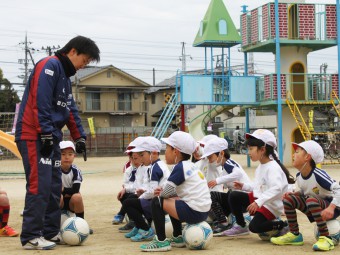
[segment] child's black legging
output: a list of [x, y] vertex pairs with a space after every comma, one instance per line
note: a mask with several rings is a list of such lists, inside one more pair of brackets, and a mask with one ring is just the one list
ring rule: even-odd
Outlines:
[[135, 223], [136, 228], [145, 230], [145, 231], [149, 230], [150, 227], [149, 226], [144, 219], [143, 215], [144, 213], [143, 209], [142, 208], [140, 200], [137, 198], [127, 198], [123, 203], [123, 207], [130, 219], [132, 219]]
[[[231, 211], [235, 216], [237, 224], [243, 227], [246, 225], [242, 211], [242, 208], [247, 208], [250, 204], [248, 193], [240, 191], [232, 191], [229, 197], [229, 203], [231, 207]], [[273, 230], [280, 230], [288, 224], [280, 220], [269, 220], [260, 212], [256, 212], [254, 216], [249, 225], [249, 230], [254, 233], [260, 233], [267, 232]]]
[[[164, 241], [166, 237], [165, 230], [165, 213], [163, 209], [163, 198], [158, 197], [154, 197], [152, 200], [152, 218], [154, 222], [155, 228], [157, 235], [159, 241]], [[170, 216], [171, 221], [173, 228], [173, 236], [175, 237], [179, 237], [177, 236], [182, 235], [182, 229], [181, 222], [178, 220]]]
[[[123, 205], [123, 203], [126, 199], [131, 198], [137, 198], [137, 195], [133, 193], [125, 193], [119, 201], [120, 201], [122, 205]], [[120, 215], [125, 216], [126, 211], [125, 211], [124, 207], [122, 206], [119, 212], [117, 213]]]

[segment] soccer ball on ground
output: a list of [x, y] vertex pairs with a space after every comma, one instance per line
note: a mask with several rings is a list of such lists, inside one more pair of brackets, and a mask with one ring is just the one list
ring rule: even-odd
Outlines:
[[89, 227], [88, 223], [83, 219], [79, 217], [73, 217], [66, 219], [61, 228], [61, 235], [65, 243], [71, 245], [80, 245], [86, 241], [89, 235], [90, 228]]
[[[338, 245], [339, 244], [340, 236], [340, 221], [336, 219], [334, 219], [326, 222], [327, 226], [330, 236], [332, 239], [334, 243], [334, 245]], [[314, 235], [316, 240], [318, 240], [320, 235], [317, 225], [315, 223], [314, 230]]]
[[193, 224], [187, 224], [184, 228], [182, 234], [183, 232], [183, 238], [185, 242], [187, 247], [190, 249], [200, 250], [208, 248], [208, 247], [213, 236], [213, 232], [210, 226], [207, 222], [199, 222], [201, 223]]
[[75, 215], [76, 214], [72, 212], [67, 210], [62, 210], [61, 213], [61, 218], [60, 227], [62, 226], [66, 219], [77, 216]]

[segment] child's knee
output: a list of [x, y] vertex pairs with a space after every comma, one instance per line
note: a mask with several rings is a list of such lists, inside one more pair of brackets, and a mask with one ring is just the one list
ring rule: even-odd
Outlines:
[[77, 203], [82, 202], [82, 197], [80, 193], [76, 193], [72, 195], [71, 200], [73, 203]]

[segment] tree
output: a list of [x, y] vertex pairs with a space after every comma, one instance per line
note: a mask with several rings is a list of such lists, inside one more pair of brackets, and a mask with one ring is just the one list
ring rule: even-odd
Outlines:
[[0, 112], [13, 112], [15, 111], [16, 103], [20, 102], [20, 100], [17, 94], [12, 85], [7, 79], [3, 77], [3, 73], [0, 67]]

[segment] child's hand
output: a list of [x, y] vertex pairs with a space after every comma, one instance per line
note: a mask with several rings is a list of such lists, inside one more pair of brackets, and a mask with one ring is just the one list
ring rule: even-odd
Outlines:
[[210, 188], [214, 188], [217, 184], [216, 180], [213, 180], [208, 182], [208, 187]]
[[125, 189], [124, 188], [118, 193], [117, 198], [118, 200], [122, 200], [121, 199], [125, 193]]
[[155, 196], [159, 196], [160, 194], [163, 190], [161, 187], [158, 187], [154, 189], [154, 194]]
[[254, 202], [250, 204], [247, 208], [247, 211], [251, 214], [249, 215], [254, 215], [259, 207], [256, 202]]
[[334, 204], [330, 204], [328, 207], [321, 212], [321, 216], [324, 221], [326, 221], [332, 219], [334, 216], [334, 212], [335, 208], [336, 208]]
[[242, 190], [244, 183], [236, 181], [232, 183], [234, 184], [233, 185], [235, 189]]
[[288, 198], [289, 195], [295, 193], [293, 192], [287, 192], [283, 194], [282, 199], [282, 200], [286, 198]]
[[142, 189], [138, 189], [137, 188], [136, 193], [138, 197], [144, 193], [146, 191]]

